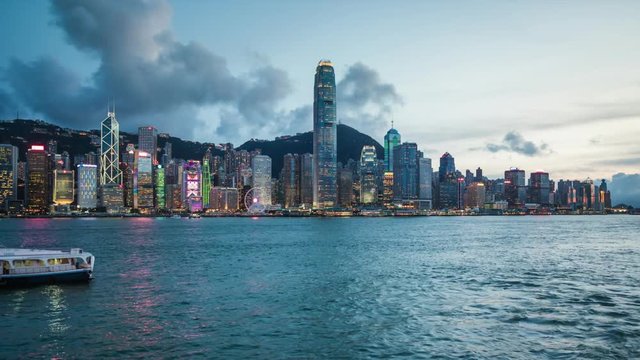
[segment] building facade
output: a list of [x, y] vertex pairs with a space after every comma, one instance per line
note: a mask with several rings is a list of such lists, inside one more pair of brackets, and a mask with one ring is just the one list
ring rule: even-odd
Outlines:
[[0, 209], [6, 209], [8, 202], [17, 200], [18, 186], [18, 148], [9, 144], [0, 144]]
[[158, 132], [156, 128], [152, 126], [138, 127], [138, 149], [151, 155], [152, 165], [158, 165], [157, 156], [157, 142]]
[[69, 170], [58, 169], [54, 171], [53, 201], [55, 205], [62, 205], [64, 206], [72, 204], [74, 201], [74, 188], [75, 184], [74, 181], [75, 177], [74, 171]]
[[257, 196], [258, 202], [262, 205], [272, 205], [272, 183], [271, 178], [272, 164], [271, 157], [264, 155], [256, 155], [251, 159], [252, 179], [252, 187], [258, 190], [259, 195]]
[[389, 172], [393, 172], [393, 149], [401, 143], [401, 136], [397, 130], [392, 127], [388, 131], [384, 137], [384, 163], [385, 171]]
[[377, 203], [378, 197], [378, 181], [377, 176], [378, 172], [377, 165], [377, 156], [375, 146], [366, 145], [362, 148], [361, 153], [359, 167], [360, 189], [360, 203], [365, 205]]
[[76, 168], [77, 170], [77, 206], [81, 209], [92, 209], [97, 207], [97, 184], [98, 180], [97, 173], [97, 166], [92, 164], [78, 164]]
[[27, 209], [31, 212], [44, 212], [48, 210], [51, 196], [49, 188], [49, 156], [42, 145], [33, 145], [28, 149], [27, 156], [26, 172], [27, 179], [26, 186], [27, 190], [26, 195], [26, 201]]

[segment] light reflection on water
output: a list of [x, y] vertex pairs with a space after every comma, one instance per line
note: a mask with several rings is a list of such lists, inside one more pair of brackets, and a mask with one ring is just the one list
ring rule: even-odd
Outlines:
[[49, 357], [127, 358], [134, 357], [313, 358], [426, 357], [437, 355], [448, 358], [631, 358], [640, 356], [640, 243], [636, 237], [640, 230], [638, 217], [577, 217], [350, 219], [219, 218], [196, 221], [144, 218], [52, 221], [0, 221], [4, 246], [19, 246], [26, 242], [37, 247], [81, 247], [97, 256], [95, 281], [88, 285], [59, 285], [0, 291], [0, 313], [3, 325], [0, 347], [3, 357]]

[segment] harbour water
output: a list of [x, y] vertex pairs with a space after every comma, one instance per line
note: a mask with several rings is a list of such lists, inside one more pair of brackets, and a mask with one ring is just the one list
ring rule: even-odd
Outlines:
[[530, 216], [520, 217], [319, 218], [224, 218], [180, 219], [158, 218], [107, 219], [0, 219], [0, 243], [6, 247], [51, 248], [82, 247], [96, 256], [95, 280], [91, 284], [55, 285], [16, 289], [0, 289], [0, 358], [200, 358], [361, 358], [399, 356], [417, 358], [640, 358], [640, 216]]

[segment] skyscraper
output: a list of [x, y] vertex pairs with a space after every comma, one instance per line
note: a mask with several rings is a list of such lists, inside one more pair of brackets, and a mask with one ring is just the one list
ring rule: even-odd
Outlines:
[[377, 186], [377, 156], [375, 147], [370, 145], [364, 145], [361, 151], [360, 164], [359, 168], [360, 176], [360, 204], [371, 204], [377, 202], [378, 189]]
[[26, 170], [27, 174], [27, 186], [26, 202], [28, 210], [32, 212], [43, 212], [47, 210], [50, 201], [49, 182], [48, 180], [49, 166], [48, 156], [43, 145], [32, 145], [27, 153], [27, 166]]
[[0, 144], [0, 208], [5, 208], [8, 202], [8, 201], [17, 200], [18, 171], [18, 148], [9, 144]]
[[107, 118], [102, 121], [101, 126], [100, 181], [100, 185], [121, 185], [122, 181], [122, 176], [119, 167], [119, 124], [115, 116], [115, 112], [108, 112]]
[[133, 191], [133, 208], [137, 209], [140, 208], [152, 208], [154, 204], [153, 181], [153, 176], [152, 157], [150, 153], [140, 150], [135, 150], [135, 157], [133, 171], [134, 178]]
[[509, 208], [523, 208], [525, 204], [526, 198], [525, 171], [517, 168], [512, 168], [506, 171], [505, 170], [504, 185], [505, 199], [508, 203]]
[[401, 143], [401, 136], [397, 130], [393, 128], [393, 122], [392, 127], [388, 131], [384, 137], [384, 159], [385, 171], [393, 172], [393, 148]]
[[78, 189], [77, 194], [77, 207], [83, 209], [91, 209], [97, 207], [97, 166], [92, 164], [77, 164], [77, 185]]
[[453, 156], [447, 152], [445, 152], [440, 159], [439, 172], [438, 176], [440, 182], [444, 181], [447, 177], [448, 174], [452, 174], [456, 172], [455, 165], [455, 161]]
[[541, 171], [537, 171], [530, 174], [529, 199], [530, 202], [539, 204], [543, 206], [548, 206], [550, 197], [549, 198], [550, 188], [549, 173]]
[[338, 162], [338, 196], [337, 200], [340, 207], [345, 208], [351, 208], [352, 206], [354, 194], [353, 187], [353, 183], [354, 173], [352, 169], [347, 166], [343, 167]]
[[157, 157], [157, 128], [151, 126], [138, 127], [138, 149], [147, 153], [151, 155], [152, 162], [153, 166], [158, 164]]
[[57, 205], [70, 205], [74, 200], [74, 171], [68, 170], [54, 170], [53, 195], [53, 202]]
[[419, 194], [420, 208], [425, 209], [431, 209], [433, 205], [432, 194], [432, 188], [433, 174], [432, 163], [430, 158], [418, 158], [418, 174], [419, 178], [418, 182], [419, 188]]
[[313, 186], [313, 165], [314, 167], [313, 155], [308, 153], [300, 155], [300, 204], [306, 208], [311, 208], [313, 204], [313, 193], [314, 195]]
[[252, 179], [252, 187], [259, 189], [258, 201], [263, 205], [271, 205], [272, 185], [271, 178], [272, 164], [271, 157], [264, 155], [256, 155], [251, 159]]
[[417, 144], [413, 143], [404, 143], [394, 148], [393, 163], [393, 193], [394, 201], [413, 201], [418, 200], [419, 195], [418, 176], [418, 155]]
[[155, 197], [154, 205], [156, 209], [166, 209], [165, 180], [165, 170], [162, 165], [156, 165], [154, 173], [154, 199]]
[[298, 207], [300, 204], [300, 157], [296, 154], [286, 154], [284, 157], [284, 162], [281, 177], [281, 185], [283, 189], [284, 207], [289, 208]]
[[203, 208], [209, 208], [210, 204], [210, 194], [212, 185], [211, 180], [211, 163], [212, 155], [210, 149], [207, 149], [203, 158], [202, 173], [202, 188]]
[[184, 164], [182, 174], [183, 178], [182, 179], [183, 184], [182, 187], [182, 194], [183, 206], [186, 205], [187, 209], [192, 212], [201, 211], [202, 209], [202, 198], [201, 179], [202, 173], [201, 166], [199, 161], [189, 160]]
[[319, 62], [316, 70], [314, 86], [313, 125], [313, 158], [314, 162], [313, 171], [313, 207], [321, 209], [335, 207], [337, 203], [337, 130], [335, 73], [331, 62], [323, 60]]

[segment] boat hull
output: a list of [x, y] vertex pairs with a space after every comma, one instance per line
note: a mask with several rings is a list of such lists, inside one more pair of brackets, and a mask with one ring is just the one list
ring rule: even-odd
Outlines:
[[46, 273], [11, 275], [0, 275], [0, 287], [25, 286], [29, 286], [45, 284], [65, 283], [76, 282], [89, 282], [92, 278], [92, 271], [88, 269], [80, 269], [80, 270]]

